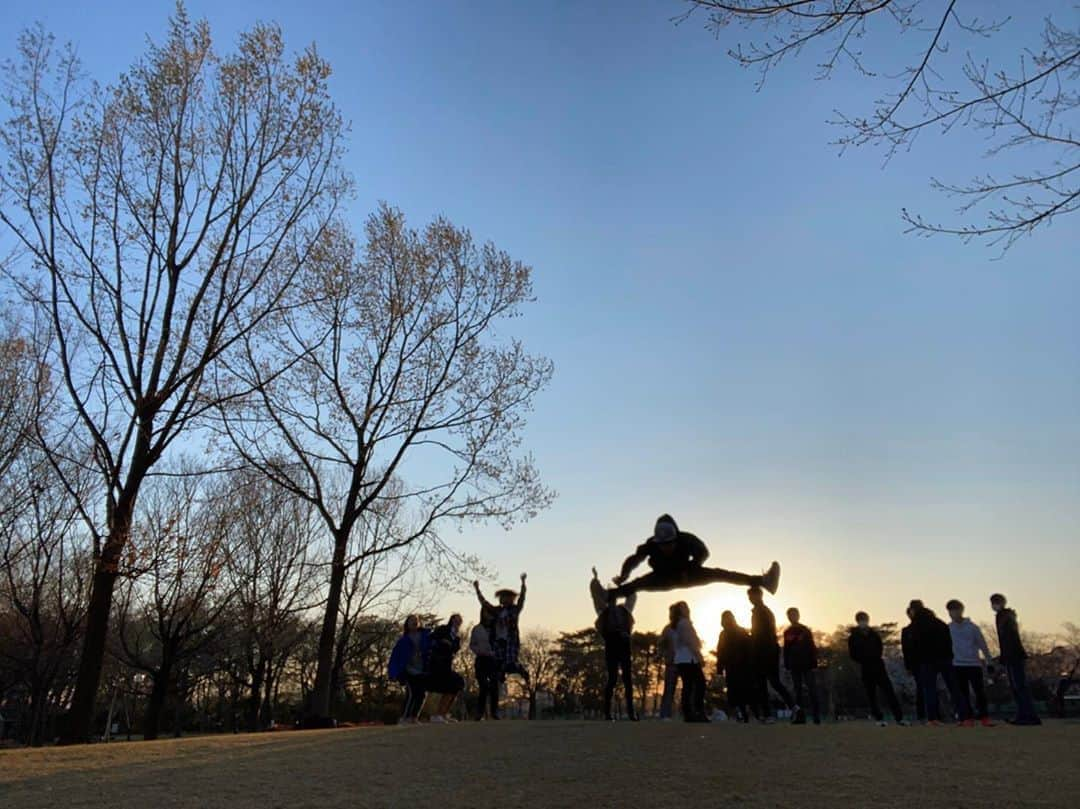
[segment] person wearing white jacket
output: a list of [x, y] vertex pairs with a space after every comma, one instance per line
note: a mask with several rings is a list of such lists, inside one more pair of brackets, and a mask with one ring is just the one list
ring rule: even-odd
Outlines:
[[[964, 616], [964, 605], [958, 600], [954, 599], [945, 604], [951, 618], [949, 626], [953, 650], [953, 673], [957, 696], [959, 717], [962, 726], [973, 727], [976, 719], [984, 726], [992, 726], [989, 716], [984, 680], [984, 668], [992, 662], [992, 656], [980, 627]], [[973, 693], [975, 698], [974, 712], [970, 700]]]
[[680, 616], [676, 629], [676, 641], [674, 661], [682, 684], [682, 711], [685, 722], [709, 722], [704, 707], [704, 699], [706, 684], [703, 668], [702, 643], [690, 619], [690, 610], [686, 602], [679, 602], [673, 606]]

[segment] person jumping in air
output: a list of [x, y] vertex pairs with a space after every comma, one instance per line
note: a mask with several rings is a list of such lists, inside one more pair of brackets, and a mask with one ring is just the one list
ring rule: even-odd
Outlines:
[[634, 705], [631, 652], [634, 621], [633, 612], [637, 596], [631, 593], [621, 605], [609, 600], [594, 567], [590, 585], [590, 592], [597, 615], [595, 626], [604, 641], [607, 678], [604, 694], [605, 718], [613, 721], [612, 701], [621, 670], [628, 720], [637, 721]]
[[493, 625], [491, 629], [491, 641], [502, 679], [508, 674], [519, 674], [527, 684], [530, 676], [519, 661], [520, 641], [519, 618], [524, 607], [526, 591], [526, 574], [522, 573], [520, 578], [521, 584], [520, 594], [510, 589], [499, 589], [495, 594], [498, 604], [492, 604], [483, 597], [478, 580], [474, 585], [481, 607], [493, 615]]
[[[640, 591], [669, 591], [677, 588], [722, 583], [761, 587], [774, 595], [779, 584], [780, 566], [775, 560], [764, 575], [753, 575], [703, 566], [709, 555], [707, 547], [697, 536], [679, 529], [672, 516], [665, 514], [656, 520], [653, 536], [637, 547], [634, 553], [626, 559], [619, 574], [613, 580], [617, 587], [608, 590], [609, 598], [624, 597]], [[631, 572], [644, 561], [648, 562], [651, 572], [631, 581], [627, 581]]]

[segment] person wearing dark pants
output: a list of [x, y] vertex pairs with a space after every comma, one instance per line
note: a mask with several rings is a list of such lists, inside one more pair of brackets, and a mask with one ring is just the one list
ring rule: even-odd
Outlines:
[[752, 587], [747, 590], [749, 600], [753, 604], [751, 628], [752, 652], [752, 661], [756, 677], [757, 701], [761, 717], [769, 721], [771, 715], [768, 690], [770, 685], [795, 717], [800, 709], [779, 677], [780, 648], [777, 638], [775, 618], [771, 610], [765, 605], [761, 588]]
[[609, 600], [606, 592], [599, 580], [597, 572], [593, 567], [593, 577], [590, 583], [590, 592], [597, 615], [595, 626], [604, 641], [607, 678], [604, 694], [605, 719], [613, 720], [612, 703], [620, 672], [623, 686], [628, 718], [632, 721], [638, 721], [635, 710], [632, 677], [631, 642], [634, 619], [632, 614], [636, 601], [636, 594], [629, 595], [621, 605], [614, 599]]
[[942, 724], [942, 716], [937, 685], [939, 676], [944, 683], [953, 703], [954, 710], [958, 710], [960, 701], [956, 694], [952, 668], [953, 655], [951, 635], [948, 626], [927, 607], [923, 606], [916, 610], [913, 619], [913, 638], [919, 674], [919, 681], [924, 697], [928, 725], [934, 726]]
[[728, 710], [738, 721], [748, 723], [752, 711], [756, 710], [758, 701], [755, 695], [756, 684], [752, 664], [752, 642], [750, 633], [738, 624], [732, 611], [724, 611], [721, 618], [722, 630], [718, 638], [716, 653], [718, 672], [723, 675], [726, 687]]
[[469, 647], [475, 656], [474, 669], [478, 687], [478, 701], [476, 719], [483, 720], [486, 712], [490, 709], [489, 717], [493, 720], [498, 720], [499, 668], [491, 643], [491, 625], [495, 617], [482, 607], [479, 623], [471, 631]]
[[441, 695], [436, 708], [430, 719], [431, 723], [442, 724], [456, 721], [451, 715], [451, 708], [457, 697], [464, 689], [465, 683], [464, 678], [454, 670], [454, 662], [460, 647], [460, 628], [463, 621], [461, 614], [454, 613], [446, 624], [438, 627], [431, 634], [431, 648], [428, 667], [427, 691]]
[[410, 615], [405, 620], [402, 634], [392, 651], [388, 667], [388, 675], [391, 680], [401, 683], [406, 691], [402, 715], [399, 724], [416, 724], [425, 701], [427, 694], [429, 660], [433, 644], [430, 631], [422, 627], [418, 616]]
[[659, 643], [659, 657], [664, 667], [663, 689], [660, 706], [660, 721], [671, 721], [674, 710], [674, 697], [678, 681], [678, 672], [674, 659], [677, 642], [676, 626], [680, 617], [675, 610], [675, 604], [669, 608], [669, 622], [661, 633]]
[[[816, 685], [817, 651], [811, 630], [800, 623], [800, 611], [792, 606], [787, 612], [789, 623], [783, 634], [783, 659], [785, 668], [790, 672], [794, 686], [794, 702], [799, 705], [805, 704], [803, 697], [804, 687], [808, 695], [814, 725], [821, 724], [820, 711]], [[793, 724], [806, 724], [806, 717], [804, 711], [799, 709], [793, 719]]]
[[923, 603], [919, 600], [913, 600], [905, 611], [910, 623], [901, 630], [901, 648], [904, 665], [906, 670], [914, 682], [914, 689], [916, 708], [916, 717], [919, 722], [925, 721], [926, 717], [925, 705], [922, 688], [919, 683], [918, 664], [915, 658], [914, 629], [913, 618], [917, 610], [923, 608]]
[[702, 643], [690, 619], [690, 609], [684, 601], [674, 606], [680, 616], [676, 628], [676, 641], [675, 662], [682, 685], [682, 711], [685, 722], [709, 722], [705, 713], [704, 700], [706, 684], [703, 668]]
[[850, 658], [860, 666], [862, 682], [866, 692], [872, 716], [883, 727], [886, 723], [877, 698], [879, 690], [884, 694], [890, 710], [897, 724], [907, 724], [904, 720], [901, 706], [887, 672], [883, 657], [884, 648], [881, 636], [870, 624], [870, 618], [866, 612], [861, 611], [855, 614], [856, 625], [849, 634], [848, 647]]
[[[953, 649], [953, 673], [961, 724], [967, 727], [974, 726], [976, 718], [984, 726], [992, 726], [988, 713], [988, 707], [984, 679], [984, 668], [993, 660], [981, 629], [964, 615], [964, 604], [955, 598], [945, 604], [951, 619], [949, 626]], [[971, 703], [972, 694], [975, 699], [974, 710]]]
[[1000, 651], [1000, 661], [1006, 670], [1018, 711], [1010, 724], [1019, 725], [1040, 725], [1041, 721], [1036, 713], [1026, 676], [1025, 665], [1027, 654], [1020, 637], [1017, 617], [1015, 611], [1007, 606], [1007, 601], [1004, 595], [995, 594], [991, 596], [991, 606], [994, 611]]
[[[664, 514], [656, 522], [653, 536], [637, 547], [634, 553], [625, 560], [620, 572], [613, 580], [617, 587], [609, 591], [610, 597], [624, 597], [639, 591], [669, 591], [677, 588], [722, 583], [759, 586], [774, 594], [779, 585], [780, 566], [775, 561], [764, 575], [753, 575], [702, 566], [710, 554], [702, 540], [691, 533], [680, 531], [672, 516]], [[627, 581], [632, 571], [645, 560], [650, 565], [651, 572], [632, 581]]]

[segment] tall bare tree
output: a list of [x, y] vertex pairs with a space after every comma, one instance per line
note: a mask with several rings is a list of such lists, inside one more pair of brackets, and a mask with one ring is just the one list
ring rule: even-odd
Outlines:
[[[332, 543], [330, 574], [310, 712], [312, 725], [329, 721], [336, 630], [347, 569], [372, 558], [418, 544], [445, 561], [457, 559], [438, 531], [446, 521], [495, 519], [507, 526], [544, 508], [550, 499], [530, 458], [517, 456], [521, 428], [535, 395], [551, 377], [551, 362], [528, 354], [517, 340], [498, 339], [497, 324], [515, 315], [531, 296], [531, 269], [491, 245], [477, 246], [469, 233], [439, 218], [421, 232], [407, 228], [403, 214], [385, 205], [367, 220], [364, 252], [357, 258], [354, 242], [344, 226], [327, 232], [298, 281], [295, 304], [281, 312], [283, 338], [271, 349], [250, 339], [246, 366], [232, 369], [254, 393], [244, 401], [229, 401], [221, 408], [223, 428], [242, 457], [290, 492], [312, 503], [324, 521]], [[350, 556], [350, 539], [359, 522], [381, 505], [397, 503], [402, 515], [395, 530], [372, 534], [374, 541]]]
[[208, 372], [225, 352], [254, 335], [276, 309], [347, 186], [338, 169], [343, 125], [327, 94], [329, 68], [312, 47], [292, 57], [286, 53], [279, 28], [261, 24], [242, 34], [233, 53], [216, 52], [206, 22], [192, 22], [179, 5], [163, 43], [154, 45], [111, 87], [86, 86], [73, 48], [60, 48], [38, 27], [19, 37], [18, 59], [6, 65], [3, 103], [8, 118], [0, 131], [0, 221], [17, 244], [4, 272], [52, 322], [55, 339], [49, 361], [60, 377], [77, 451], [92, 459], [105, 491], [104, 502], [83, 504], [83, 516], [92, 530], [96, 563], [80, 669], [64, 741], [82, 741], [90, 735], [117, 569], [129, 540], [136, 502], [144, 481], [179, 436], [187, 434], [218, 396], [241, 393], [234, 388], [206, 385]]
[[[679, 19], [701, 12], [718, 35], [734, 23], [762, 33], [762, 39], [732, 48], [730, 54], [743, 66], [760, 68], [763, 76], [783, 61], [816, 46], [820, 49], [819, 77], [827, 77], [846, 64], [869, 82], [884, 81], [887, 89], [868, 113], [838, 115], [845, 132], [837, 141], [841, 146], [884, 145], [889, 156], [912, 145], [920, 135], [971, 125], [985, 131], [989, 157], [992, 162], [1010, 151], [1028, 167], [1018, 172], [992, 169], [964, 184], [933, 179], [935, 188], [960, 199], [960, 224], [937, 224], [905, 209], [902, 215], [911, 230], [925, 234], [944, 233], [1009, 246], [1018, 238], [1080, 207], [1080, 4], [1061, 2], [1043, 20], [1041, 40], [1017, 51], [1012, 64], [995, 63], [982, 50], [993, 37], [1034, 12], [1029, 3], [1015, 0], [1013, 16], [992, 20], [984, 2], [974, 0], [682, 0], [691, 7]], [[903, 63], [893, 64], [894, 52], [911, 42]]]

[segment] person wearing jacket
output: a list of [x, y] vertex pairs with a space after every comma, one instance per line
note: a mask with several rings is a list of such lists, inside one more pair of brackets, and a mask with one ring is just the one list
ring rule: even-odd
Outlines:
[[1017, 617], [1015, 611], [1007, 606], [1007, 601], [1004, 595], [997, 593], [991, 596], [990, 603], [994, 612], [1000, 652], [1000, 661], [1006, 671], [1017, 707], [1017, 712], [1010, 724], [1019, 725], [1040, 725], [1041, 721], [1037, 715], [1027, 681], [1025, 667], [1027, 655], [1020, 636]]
[[[976, 718], [983, 725], [989, 727], [993, 725], [989, 718], [984, 679], [984, 669], [993, 659], [980, 628], [964, 615], [964, 605], [958, 599], [952, 599], [945, 605], [951, 619], [949, 626], [953, 650], [953, 674], [957, 695], [961, 724], [968, 727], [974, 726]], [[975, 698], [975, 708], [973, 712], [971, 701], [972, 692]]]
[[405, 700], [399, 724], [417, 724], [427, 693], [427, 672], [432, 645], [431, 632], [422, 626], [418, 615], [409, 615], [404, 622], [402, 634], [392, 651], [388, 667], [388, 675], [391, 680], [401, 683], [405, 690]]
[[915, 659], [913, 619], [915, 612], [924, 605], [921, 600], [912, 600], [905, 611], [910, 623], [901, 630], [901, 647], [903, 662], [906, 670], [914, 681], [914, 688], [916, 707], [916, 717], [918, 721], [925, 721], [926, 715], [923, 694], [918, 678], [918, 664]]
[[866, 612], [861, 611], [855, 614], [856, 625], [850, 632], [848, 640], [849, 657], [860, 666], [862, 680], [867, 696], [873, 718], [883, 727], [886, 723], [878, 701], [877, 693], [879, 689], [884, 693], [890, 709], [897, 724], [908, 724], [904, 721], [902, 709], [888, 674], [883, 657], [883, 644], [880, 634], [870, 626], [870, 618]]
[[628, 719], [637, 721], [634, 705], [632, 678], [631, 640], [634, 623], [633, 610], [636, 603], [636, 594], [629, 595], [621, 605], [614, 599], [609, 600], [595, 568], [592, 569], [593, 577], [590, 583], [590, 593], [597, 616], [595, 626], [604, 641], [607, 678], [604, 694], [605, 718], [609, 721], [613, 720], [612, 701], [621, 670]]
[[476, 721], [484, 720], [486, 711], [490, 708], [489, 716], [493, 720], [498, 720], [499, 674], [498, 662], [495, 658], [491, 642], [491, 628], [494, 618], [486, 609], [482, 608], [479, 622], [473, 629], [470, 635], [469, 649], [474, 655], [474, 671], [478, 686], [478, 700]]
[[665, 721], [670, 721], [673, 715], [675, 690], [678, 682], [678, 671], [674, 661], [677, 642], [677, 634], [676, 629], [680, 615], [673, 604], [669, 609], [669, 622], [661, 632], [658, 644], [659, 657], [664, 666], [664, 683], [660, 707], [660, 720]]
[[682, 685], [682, 711], [685, 722], [708, 722], [704, 707], [704, 699], [706, 684], [703, 669], [702, 643], [690, 619], [690, 610], [686, 602], [679, 602], [673, 607], [679, 616], [676, 628], [676, 642], [675, 661]]
[[457, 721], [450, 716], [450, 709], [458, 695], [463, 691], [465, 683], [463, 677], [454, 671], [453, 664], [461, 645], [460, 634], [462, 619], [461, 614], [453, 614], [446, 624], [435, 629], [431, 634], [431, 649], [429, 655], [429, 670], [427, 684], [427, 691], [441, 695], [435, 712], [431, 717], [431, 722], [438, 724]]
[[939, 676], [943, 680], [956, 708], [959, 703], [952, 674], [952, 639], [947, 625], [937, 617], [931, 609], [923, 606], [916, 610], [913, 619], [912, 639], [914, 646], [914, 655], [918, 666], [920, 686], [922, 690], [927, 714], [927, 724], [934, 726], [940, 725], [942, 718], [937, 686]]
[[718, 638], [716, 653], [718, 673], [723, 675], [726, 687], [728, 707], [729, 712], [740, 721], [748, 723], [756, 700], [754, 696], [755, 683], [752, 662], [752, 643], [749, 631], [738, 624], [733, 613], [729, 610], [723, 612], [721, 619], [722, 630]]
[[492, 644], [496, 659], [499, 664], [500, 680], [511, 674], [519, 674], [527, 684], [530, 676], [519, 660], [520, 640], [519, 620], [525, 604], [526, 590], [526, 574], [522, 573], [520, 578], [521, 588], [519, 593], [509, 589], [499, 589], [495, 594], [498, 604], [492, 604], [484, 598], [478, 581], [474, 581], [474, 587], [482, 609], [486, 609], [493, 615], [492, 634]]
[[778, 639], [774, 613], [765, 605], [761, 588], [752, 585], [747, 591], [749, 600], [753, 605], [751, 627], [751, 637], [752, 663], [755, 675], [757, 704], [762, 718], [766, 721], [772, 721], [768, 693], [769, 685], [779, 695], [788, 709], [792, 711], [793, 716], [797, 716], [800, 709], [779, 677], [780, 649]]
[[[759, 586], [774, 594], [779, 584], [780, 566], [775, 560], [764, 575], [752, 575], [715, 568], [706, 568], [702, 566], [709, 556], [709, 552], [704, 543], [697, 536], [679, 529], [673, 517], [665, 513], [657, 519], [652, 536], [636, 548], [635, 552], [625, 560], [619, 574], [613, 578], [616, 588], [609, 590], [609, 597], [624, 597], [639, 591], [669, 591], [677, 588], [697, 586], [715, 583], [726, 583]], [[626, 581], [634, 569], [646, 560], [652, 571], [630, 582]]]
[[[821, 721], [815, 674], [818, 665], [817, 651], [812, 632], [809, 628], [800, 623], [800, 612], [796, 607], [788, 608], [787, 614], [789, 625], [783, 633], [783, 660], [785, 668], [790, 672], [794, 686], [794, 702], [802, 706], [804, 687], [808, 693], [814, 725], [818, 725]], [[799, 708], [793, 719], [793, 724], [806, 724], [805, 712]]]

